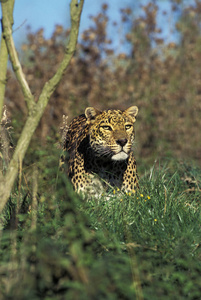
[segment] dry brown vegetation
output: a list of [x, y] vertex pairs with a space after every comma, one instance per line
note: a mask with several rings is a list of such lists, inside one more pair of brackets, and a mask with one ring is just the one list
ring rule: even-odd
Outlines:
[[[124, 109], [134, 104], [139, 107], [139, 116], [136, 125], [136, 141], [135, 150], [138, 160], [152, 163], [156, 158], [173, 157], [186, 160], [193, 160], [201, 165], [201, 147], [200, 142], [201, 120], [201, 3], [197, 0], [194, 7], [183, 9], [174, 0], [172, 10], [181, 9], [181, 16], [175, 27], [180, 36], [179, 42], [166, 44], [165, 40], [158, 36], [161, 30], [156, 24], [157, 6], [150, 3], [145, 7], [143, 16], [133, 18], [131, 10], [127, 9], [122, 10], [122, 24], [129, 23], [131, 30], [125, 36], [125, 42], [130, 44], [130, 54], [123, 53], [117, 54], [108, 38], [106, 28], [109, 21], [107, 14], [107, 5], [102, 6], [102, 12], [92, 18], [94, 25], [83, 33], [75, 55], [62, 82], [49, 103], [36, 134], [38, 140], [45, 144], [47, 135], [55, 137], [64, 114], [69, 116], [69, 122], [73, 116], [83, 113], [86, 106], [94, 106], [100, 109], [105, 109], [110, 107]], [[31, 88], [37, 98], [44, 84], [55, 72], [63, 56], [64, 50], [64, 42], [68, 37], [69, 31], [64, 30], [61, 26], [57, 26], [51, 38], [46, 40], [42, 29], [36, 33], [29, 32], [26, 44], [22, 46], [23, 68]], [[23, 98], [15, 78], [9, 72], [6, 96], [7, 109], [12, 113], [12, 120], [16, 120], [14, 128], [19, 126], [21, 120], [27, 113]], [[113, 24], [118, 27], [122, 25]]]

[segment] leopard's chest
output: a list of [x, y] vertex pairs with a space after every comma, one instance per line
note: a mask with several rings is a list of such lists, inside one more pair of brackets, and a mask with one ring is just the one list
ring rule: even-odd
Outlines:
[[88, 160], [85, 164], [85, 169], [87, 173], [92, 174], [98, 178], [100, 178], [100, 180], [104, 186], [106, 186], [110, 187], [115, 186], [121, 188], [125, 171], [126, 171], [127, 165], [127, 161], [120, 162], [116, 163], [109, 161], [105, 160], [95, 159], [93, 156], [92, 158]]

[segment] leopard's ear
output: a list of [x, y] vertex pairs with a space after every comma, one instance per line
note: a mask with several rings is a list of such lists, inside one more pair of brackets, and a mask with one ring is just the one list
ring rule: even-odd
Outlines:
[[85, 110], [85, 115], [87, 119], [88, 124], [89, 123], [93, 121], [97, 115], [101, 113], [102, 112], [92, 107], [87, 107]]
[[130, 107], [124, 111], [127, 115], [130, 115], [133, 119], [134, 123], [136, 119], [135, 118], [138, 113], [138, 107], [136, 106], [132, 106]]

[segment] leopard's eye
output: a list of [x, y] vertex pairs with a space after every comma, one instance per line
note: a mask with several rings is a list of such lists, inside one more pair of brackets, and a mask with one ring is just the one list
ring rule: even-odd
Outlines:
[[125, 125], [125, 129], [128, 130], [133, 126], [131, 125], [127, 124], [129, 125]]
[[111, 131], [112, 129], [110, 126], [104, 125], [102, 126], [101, 127], [105, 130], [107, 130]]

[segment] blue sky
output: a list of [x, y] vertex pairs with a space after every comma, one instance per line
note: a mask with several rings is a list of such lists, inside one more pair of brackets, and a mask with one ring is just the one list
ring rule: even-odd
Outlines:
[[[14, 38], [17, 43], [24, 41], [26, 34], [26, 29], [27, 25], [31, 25], [32, 30], [35, 31], [42, 27], [45, 29], [45, 36], [49, 38], [56, 24], [61, 24], [66, 28], [70, 28], [70, 0], [16, 0], [14, 10]], [[114, 0], [106, 1], [108, 0], [85, 0], [81, 21], [80, 32], [89, 27], [90, 21], [89, 16], [97, 14], [104, 3], [109, 2], [109, 14], [113, 20], [118, 20], [119, 16], [119, 12], [120, 8], [124, 8], [129, 6], [133, 4], [133, 0], [124, 0], [122, 5], [122, 1]]]
[[[14, 26], [13, 28], [14, 32], [13, 36], [17, 46], [26, 40], [26, 29], [29, 24], [33, 32], [37, 31], [41, 27], [45, 29], [45, 37], [50, 38], [56, 24], [61, 24], [66, 28], [70, 28], [70, 16], [69, 9], [70, 0], [16, 0], [14, 10]], [[80, 32], [88, 28], [91, 23], [89, 16], [92, 15], [96, 15], [100, 10], [101, 6], [105, 3], [109, 3], [108, 15], [112, 21], [117, 21], [121, 18], [119, 12], [121, 8], [132, 7], [134, 13], [139, 15], [140, 10], [135, 3], [146, 4], [148, 0], [108, 0], [85, 0], [81, 21]], [[174, 38], [171, 34], [170, 20], [176, 16], [171, 16], [170, 11], [170, 1], [166, 0], [161, 0], [156, 3], [159, 4], [160, 10], [167, 10], [168, 14], [166, 17], [159, 15], [158, 20], [159, 25], [162, 26], [163, 31], [163, 35], [169, 43]], [[118, 45], [120, 37], [119, 32], [115, 32], [115, 29], [109, 26], [109, 34], [113, 41], [115, 46]], [[193, 0], [189, 0], [190, 3]]]

